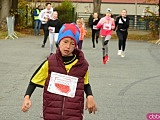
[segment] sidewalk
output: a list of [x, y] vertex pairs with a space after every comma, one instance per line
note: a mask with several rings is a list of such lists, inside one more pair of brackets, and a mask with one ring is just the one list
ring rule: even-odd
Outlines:
[[[90, 65], [89, 68], [89, 72], [90, 82], [92, 86], [93, 92], [98, 108], [98, 112], [94, 115], [89, 115], [87, 111], [85, 111], [85, 120], [145, 120], [148, 113], [160, 113], [160, 93], [159, 95], [160, 87], [160, 74], [159, 70], [160, 66], [160, 47], [154, 44], [146, 43], [148, 42], [127, 41], [126, 56], [125, 58], [120, 58], [117, 54], [117, 40], [111, 40], [109, 43], [109, 51], [110, 61], [106, 65], [102, 64], [101, 40], [99, 40], [99, 43], [96, 47], [96, 49], [92, 49], [91, 39], [84, 39], [83, 50], [86, 57]], [[28, 36], [28, 37], [11, 40], [0, 40], [0, 82], [0, 120], [43, 120], [40, 118], [40, 114], [42, 111], [42, 95], [43, 89], [39, 88], [36, 89], [31, 98], [32, 102], [32, 107], [29, 112], [25, 113], [21, 112], [21, 107], [23, 99], [29, 80], [33, 73], [42, 62], [46, 59], [49, 54], [49, 45], [48, 41], [45, 48], [41, 48], [41, 44], [44, 36]]]

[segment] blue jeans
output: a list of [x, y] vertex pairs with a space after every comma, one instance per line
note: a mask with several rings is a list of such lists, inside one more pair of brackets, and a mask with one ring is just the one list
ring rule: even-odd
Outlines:
[[79, 40], [78, 45], [78, 47], [81, 51], [82, 48], [83, 40]]
[[35, 20], [34, 23], [34, 35], [37, 35], [37, 30], [39, 35], [40, 33], [41, 21], [39, 20]]

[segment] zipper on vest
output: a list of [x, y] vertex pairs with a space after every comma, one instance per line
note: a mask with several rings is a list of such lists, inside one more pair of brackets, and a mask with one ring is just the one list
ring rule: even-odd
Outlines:
[[65, 97], [63, 97], [63, 104], [62, 108], [62, 112], [61, 116], [62, 114], [61, 120], [63, 120], [64, 110], [64, 108], [65, 104], [64, 106], [65, 102]]

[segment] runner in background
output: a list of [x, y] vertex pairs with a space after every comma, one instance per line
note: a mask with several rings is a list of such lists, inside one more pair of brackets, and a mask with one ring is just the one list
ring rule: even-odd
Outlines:
[[100, 28], [100, 34], [102, 38], [102, 46], [103, 60], [103, 64], [106, 64], [107, 61], [109, 61], [108, 48], [108, 43], [111, 38], [111, 36], [113, 32], [113, 31], [115, 28], [115, 23], [113, 18], [111, 18], [112, 12], [110, 11], [112, 10], [108, 8], [106, 12], [106, 16], [100, 19], [100, 20], [96, 26], [98, 28]]
[[44, 39], [41, 47], [44, 48], [49, 34], [49, 31], [47, 25], [48, 20], [52, 18], [53, 8], [51, 7], [51, 3], [46, 3], [46, 8], [40, 12], [39, 16], [39, 20], [42, 22], [42, 26], [44, 33]]
[[47, 26], [49, 31], [49, 35], [50, 47], [50, 54], [54, 53], [53, 52], [53, 43], [54, 41], [57, 48], [58, 46], [57, 41], [59, 33], [60, 27], [61, 29], [62, 24], [58, 18], [58, 12], [56, 11], [54, 11], [52, 15], [52, 18], [47, 22]]
[[116, 53], [122, 57], [125, 57], [125, 53], [126, 41], [128, 35], [129, 21], [129, 17], [127, 15], [127, 10], [125, 9], [124, 8], [121, 12], [121, 16], [117, 17], [115, 24], [117, 28], [116, 32], [119, 40], [118, 45], [118, 53]]
[[81, 51], [82, 47], [82, 46], [85, 34], [85, 30], [83, 25], [83, 21], [82, 23], [81, 19], [77, 19], [76, 22], [77, 25], [79, 29], [80, 33], [80, 35], [78, 45], [78, 49], [80, 49]]
[[96, 26], [98, 23], [100, 19], [99, 20], [98, 13], [94, 13], [93, 16], [93, 20], [92, 18], [90, 25], [91, 23], [92, 36], [92, 40], [93, 48], [95, 48], [95, 36], [96, 38], [96, 43], [98, 44], [99, 33], [100, 29], [96, 28]]

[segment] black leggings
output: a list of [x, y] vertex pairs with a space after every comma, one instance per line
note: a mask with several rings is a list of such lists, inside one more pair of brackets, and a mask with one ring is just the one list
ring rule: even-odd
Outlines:
[[126, 40], [128, 35], [128, 32], [126, 31], [119, 31], [118, 29], [117, 34], [119, 41], [118, 45], [119, 49], [120, 50], [125, 51], [126, 44]]
[[99, 34], [99, 30], [93, 30], [92, 28], [92, 39], [93, 47], [95, 47], [95, 37], [96, 35], [96, 40], [98, 43]]
[[42, 24], [43, 31], [44, 33], [44, 37], [43, 44], [44, 46], [46, 42], [49, 35], [49, 31], [47, 25], [48, 24]]

